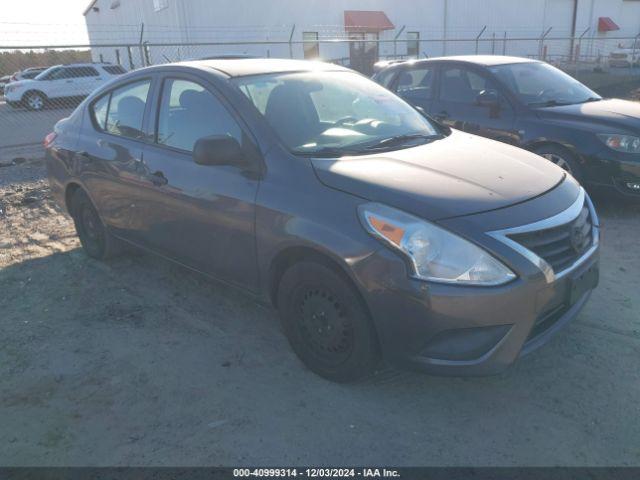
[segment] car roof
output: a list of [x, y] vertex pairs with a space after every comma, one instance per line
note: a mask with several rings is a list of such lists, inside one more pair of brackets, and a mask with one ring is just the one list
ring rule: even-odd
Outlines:
[[180, 65], [194, 67], [202, 69], [215, 69], [225, 74], [230, 77], [234, 77], [275, 73], [317, 71], [352, 71], [344, 67], [334, 64], [316, 61], [281, 59], [253, 58], [244, 58], [240, 59], [224, 59], [202, 60], [182, 62], [173, 65]]
[[399, 65], [402, 65], [419, 63], [440, 62], [462, 62], [475, 64], [485, 66], [490, 66], [519, 63], [541, 63], [538, 60], [520, 57], [496, 55], [462, 55], [456, 56], [435, 57], [427, 59], [409, 61]]

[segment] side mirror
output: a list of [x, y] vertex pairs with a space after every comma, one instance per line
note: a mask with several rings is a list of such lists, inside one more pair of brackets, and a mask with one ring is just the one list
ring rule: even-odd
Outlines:
[[499, 99], [497, 91], [491, 89], [487, 89], [480, 92], [476, 98], [476, 103], [481, 106], [492, 108], [499, 108]]
[[203, 137], [196, 141], [193, 152], [193, 157], [196, 164], [203, 165], [239, 165], [244, 163], [244, 155], [241, 147], [238, 141], [234, 138], [228, 135], [211, 135], [213, 136]]
[[429, 117], [426, 111], [423, 107], [415, 105], [414, 108], [423, 116], [428, 118]]
[[423, 107], [414, 105], [414, 109], [417, 111], [430, 122], [436, 125], [437, 127], [443, 135], [449, 135], [451, 132], [451, 128], [439, 120], [430, 116]]

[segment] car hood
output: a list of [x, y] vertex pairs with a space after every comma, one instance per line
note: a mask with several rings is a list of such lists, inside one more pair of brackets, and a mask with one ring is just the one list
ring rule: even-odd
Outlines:
[[606, 99], [598, 101], [579, 104], [543, 108], [538, 110], [538, 116], [542, 119], [562, 119], [593, 123], [594, 125], [609, 125], [629, 129], [637, 130], [639, 125], [638, 121], [640, 118], [640, 103], [618, 99]]
[[326, 186], [404, 210], [429, 220], [437, 220], [493, 210], [519, 203], [540, 195], [552, 189], [566, 177], [564, 171], [539, 156], [518, 148], [454, 130], [448, 137], [422, 146], [374, 155], [347, 157], [339, 159], [311, 159], [312, 164], [319, 179]]
[[31, 84], [35, 84], [36, 82], [35, 80], [31, 79], [21, 79], [23, 80], [18, 80], [10, 83], [11, 86], [17, 88], [21, 88], [29, 86]]

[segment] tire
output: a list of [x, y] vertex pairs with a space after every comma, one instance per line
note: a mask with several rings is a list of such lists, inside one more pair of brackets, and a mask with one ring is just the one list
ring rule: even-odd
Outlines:
[[562, 168], [572, 175], [578, 182], [582, 182], [584, 175], [583, 168], [578, 161], [574, 154], [565, 148], [560, 146], [552, 145], [544, 145], [534, 150], [534, 152]]
[[83, 248], [87, 255], [98, 260], [105, 260], [117, 255], [121, 250], [118, 241], [109, 233], [88, 196], [82, 189], [78, 189], [73, 195], [71, 201], [70, 210], [75, 226], [77, 233]]
[[284, 331], [293, 349], [300, 359], [311, 371], [331, 381], [343, 383], [357, 380], [372, 374], [379, 362], [380, 356], [376, 334], [366, 309], [353, 285], [342, 275], [319, 263], [308, 261], [303, 261], [292, 266], [284, 273], [278, 288], [277, 303]]
[[25, 94], [22, 102], [27, 109], [33, 111], [39, 111], [44, 109], [46, 105], [47, 100], [45, 95], [40, 92], [32, 91]]

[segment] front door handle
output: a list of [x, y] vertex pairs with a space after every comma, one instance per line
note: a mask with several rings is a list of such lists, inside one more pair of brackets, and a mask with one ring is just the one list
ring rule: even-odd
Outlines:
[[168, 184], [168, 180], [164, 175], [162, 171], [157, 171], [150, 175], [150, 179], [152, 183], [156, 186], [163, 186]]

